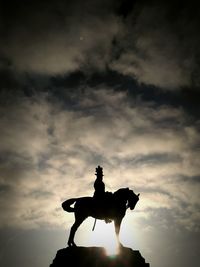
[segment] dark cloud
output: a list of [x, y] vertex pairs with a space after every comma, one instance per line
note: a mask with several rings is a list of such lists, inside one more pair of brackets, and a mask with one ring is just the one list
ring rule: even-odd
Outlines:
[[168, 163], [173, 162], [180, 162], [181, 160], [181, 159], [180, 155], [172, 154], [148, 154], [150, 155], [142, 156], [140, 158], [140, 156], [135, 159], [134, 159], [132, 163], [135, 164], [141, 165], [143, 164], [152, 165], [157, 164], [159, 165]]
[[197, 183], [197, 187], [199, 182], [200, 184], [200, 176], [198, 175], [194, 175], [196, 176], [181, 176], [179, 177], [180, 181], [191, 183], [194, 184], [192, 183]]
[[3, 9], [5, 14], [2, 18], [2, 25], [4, 26], [1, 33], [4, 37], [2, 41], [1, 50], [5, 57], [9, 58], [14, 66], [17, 70], [52, 74], [61, 74], [79, 69], [83, 64], [86, 69], [91, 64], [98, 69], [104, 68], [109, 56], [113, 36], [117, 33], [119, 26], [118, 20], [111, 8], [113, 1], [88, 1], [84, 2], [78, 1], [50, 1], [47, 6], [47, 2], [37, 2], [31, 1], [28, 3], [22, 3], [9, 7], [6, 4]]
[[199, 55], [199, 39], [198, 35], [199, 21], [198, 17], [199, 11], [199, 5], [196, 10], [192, 3], [188, 3], [179, 5], [170, 2], [166, 3], [154, 1], [146, 5], [142, 5], [141, 9], [136, 9], [137, 13], [130, 14], [126, 22], [126, 27], [122, 35], [122, 38], [118, 38], [119, 45], [123, 49], [117, 59], [112, 62], [112, 67], [120, 72], [134, 76], [139, 82], [156, 86], [167, 89], [175, 89], [175, 88], [196, 86], [199, 87], [197, 75], [195, 73], [199, 73], [199, 65], [198, 61]]
[[2, 39], [0, 50], [3, 60], [3, 66], [9, 63], [13, 71], [35, 73], [50, 75], [65, 75], [75, 71], [87, 72], [100, 72], [110, 69], [132, 77], [140, 83], [168, 89], [187, 87], [199, 88], [199, 39], [198, 35], [199, 23], [199, 7], [192, 2], [179, 4], [179, 1], [164, 3], [155, 0], [150, 2], [142, 1], [76, 1], [40, 1], [23, 1], [19, 3], [13, 2], [11, 6], [10, 1], [2, 3], [2, 11], [0, 32]]

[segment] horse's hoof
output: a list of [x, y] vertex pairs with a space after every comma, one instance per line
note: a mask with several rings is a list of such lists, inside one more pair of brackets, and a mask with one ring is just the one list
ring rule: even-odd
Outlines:
[[77, 245], [73, 242], [68, 242], [68, 247], [77, 247]]
[[68, 244], [68, 247], [72, 247], [73, 245], [73, 243], [71, 242], [66, 243]]

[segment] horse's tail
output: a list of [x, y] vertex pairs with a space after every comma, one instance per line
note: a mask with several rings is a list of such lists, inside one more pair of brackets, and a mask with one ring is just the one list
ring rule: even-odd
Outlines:
[[70, 212], [74, 212], [75, 210], [75, 208], [70, 206], [78, 199], [76, 198], [72, 198], [70, 199], [69, 199], [65, 201], [62, 203], [62, 207], [65, 211]]

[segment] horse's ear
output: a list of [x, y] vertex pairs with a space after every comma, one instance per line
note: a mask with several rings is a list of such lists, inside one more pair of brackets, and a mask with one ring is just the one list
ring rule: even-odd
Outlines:
[[140, 196], [140, 192], [137, 196], [139, 197]]
[[129, 190], [129, 187], [125, 188], [128, 190]]

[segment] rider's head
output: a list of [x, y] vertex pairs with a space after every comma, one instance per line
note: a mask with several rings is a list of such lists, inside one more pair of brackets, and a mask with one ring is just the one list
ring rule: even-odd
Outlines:
[[96, 173], [95, 174], [97, 177], [101, 177], [102, 179], [103, 175], [103, 168], [99, 166], [96, 168]]

